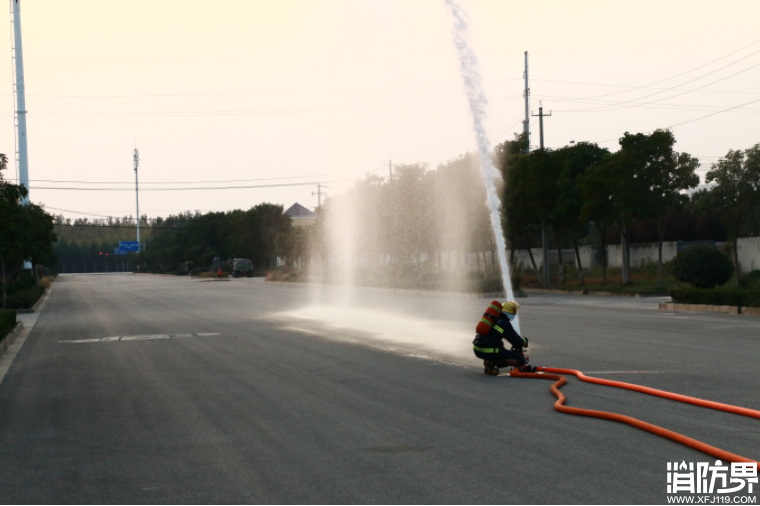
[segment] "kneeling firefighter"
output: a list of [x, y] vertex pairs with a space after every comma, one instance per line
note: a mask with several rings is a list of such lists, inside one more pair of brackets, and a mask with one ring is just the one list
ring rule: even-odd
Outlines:
[[[502, 304], [494, 300], [489, 306], [476, 328], [477, 334], [473, 342], [474, 354], [484, 360], [484, 372], [489, 375], [499, 375], [499, 367], [517, 367], [523, 372], [535, 372], [536, 368], [528, 365], [529, 357], [522, 351], [528, 347], [528, 339], [519, 335], [514, 329], [511, 322], [515, 318], [520, 305], [514, 301], [507, 301]], [[507, 340], [511, 345], [511, 350], [505, 350], [503, 339]]]

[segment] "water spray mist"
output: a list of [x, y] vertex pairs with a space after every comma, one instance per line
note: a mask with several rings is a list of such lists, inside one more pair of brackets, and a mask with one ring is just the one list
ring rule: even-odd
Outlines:
[[[481, 84], [477, 58], [468, 43], [468, 26], [466, 13], [462, 7], [452, 0], [444, 0], [454, 19], [454, 25], [453, 36], [460, 64], [460, 68], [474, 123], [474, 129], [480, 157], [480, 170], [485, 184], [487, 195], [486, 204], [489, 208], [491, 223], [497, 246], [502, 275], [502, 279], [507, 299], [512, 301], [513, 295], [509, 266], [506, 255], [506, 245], [500, 219], [500, 201], [497, 195], [494, 182], [500, 176], [494, 165], [491, 157], [492, 149], [483, 125], [483, 119], [487, 102]], [[520, 334], [519, 315], [512, 323], [516, 331]]]

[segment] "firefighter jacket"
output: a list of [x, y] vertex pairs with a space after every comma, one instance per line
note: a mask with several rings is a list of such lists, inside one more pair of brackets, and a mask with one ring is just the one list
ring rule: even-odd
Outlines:
[[482, 351], [488, 353], [498, 353], [498, 351], [484, 351], [487, 349], [504, 349], [503, 339], [506, 339], [512, 347], [521, 348], [527, 344], [527, 340], [520, 336], [514, 329], [508, 317], [502, 314], [486, 336], [482, 336], [478, 335], [474, 343], [476, 350]]

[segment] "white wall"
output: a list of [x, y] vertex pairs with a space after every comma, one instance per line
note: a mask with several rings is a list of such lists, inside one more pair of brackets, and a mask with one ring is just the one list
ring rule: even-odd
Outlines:
[[[744, 273], [760, 269], [760, 237], [752, 237], [738, 239], [738, 253], [741, 272]], [[658, 243], [631, 244], [631, 265], [634, 266], [650, 262], [658, 262]], [[597, 246], [580, 246], [579, 251], [583, 268], [593, 268], [598, 262], [596, 256]], [[608, 265], [611, 267], [622, 267], [622, 249], [620, 244], [607, 245]], [[662, 261], [667, 262], [673, 259], [677, 253], [677, 242], [663, 242]], [[532, 268], [527, 250], [516, 250], [515, 255], [515, 264], [522, 263], [525, 268]], [[542, 249], [538, 248], [532, 248], [534, 258], [539, 269], [541, 268], [543, 261]], [[556, 253], [549, 257], [550, 265], [556, 265]], [[567, 250], [563, 250], [563, 260], [567, 260], [565, 256]], [[574, 263], [574, 253], [570, 249]]]
[[754, 270], [760, 270], [760, 237], [751, 237], [749, 238], [740, 238], [738, 241], [738, 258], [741, 272], [745, 273]]

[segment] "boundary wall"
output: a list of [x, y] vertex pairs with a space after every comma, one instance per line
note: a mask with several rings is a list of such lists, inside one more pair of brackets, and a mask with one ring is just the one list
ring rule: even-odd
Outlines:
[[[738, 253], [740, 268], [742, 273], [760, 269], [760, 237], [738, 238]], [[658, 243], [630, 244], [631, 265], [639, 265], [643, 263], [658, 262]], [[578, 251], [584, 268], [592, 268], [599, 263], [597, 252], [599, 246], [581, 246]], [[622, 248], [620, 244], [607, 245], [608, 267], [622, 267]], [[677, 253], [677, 241], [663, 242], [663, 262], [667, 262], [673, 259]], [[524, 268], [533, 268], [527, 250], [515, 250], [515, 264], [523, 264]], [[562, 249], [563, 264], [575, 266], [576, 261], [574, 249]], [[538, 267], [542, 268], [543, 260], [542, 248], [532, 248], [531, 252]], [[558, 255], [556, 250], [550, 250], [548, 260], [550, 265], [558, 265]], [[726, 243], [716, 243], [718, 247], [722, 246]]]

